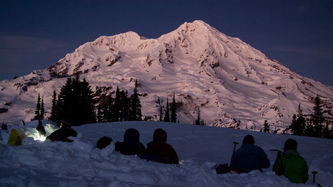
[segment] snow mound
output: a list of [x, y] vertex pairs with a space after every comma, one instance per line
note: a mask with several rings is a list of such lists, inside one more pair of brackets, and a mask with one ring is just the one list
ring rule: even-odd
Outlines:
[[[331, 161], [333, 157], [333, 140], [272, 134], [240, 130], [182, 124], [151, 122], [117, 122], [115, 123], [99, 123], [73, 127], [78, 132], [78, 136], [74, 138], [72, 143], [43, 141], [35, 140], [31, 137], [26, 138], [21, 146], [9, 146], [7, 143], [8, 131], [1, 130], [0, 147], [0, 169], [1, 173], [0, 182], [1, 186], [120, 186], [222, 186], [245, 186], [249, 187], [284, 186], [313, 186], [311, 172], [309, 181], [305, 184], [299, 185], [291, 183], [284, 177], [275, 175], [271, 168], [265, 169], [263, 173], [255, 171], [245, 174], [216, 174], [212, 167], [219, 163], [229, 163], [234, 141], [241, 142], [245, 135], [250, 134], [254, 136], [257, 145], [262, 147], [273, 165], [276, 155], [275, 151], [270, 153], [269, 149], [282, 147], [285, 140], [292, 137], [299, 142], [299, 151], [308, 163], [310, 171], [315, 170], [319, 171], [316, 177], [318, 183], [324, 186], [333, 186], [333, 167]], [[180, 165], [170, 165], [146, 161], [136, 156], [126, 156], [114, 151], [114, 142], [123, 140], [123, 134], [127, 128], [137, 128], [141, 134], [140, 141], [145, 145], [152, 140], [153, 133], [156, 128], [163, 128], [168, 134], [168, 143], [174, 147], [181, 161]], [[105, 135], [113, 138], [111, 145], [101, 150], [95, 147], [97, 140]], [[22, 127], [30, 136], [34, 132], [38, 122], [34, 121]], [[43, 121], [44, 125], [51, 127], [51, 122]]]

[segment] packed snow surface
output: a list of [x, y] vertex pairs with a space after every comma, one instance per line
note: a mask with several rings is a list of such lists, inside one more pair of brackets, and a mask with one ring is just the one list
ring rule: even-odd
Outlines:
[[[1, 130], [0, 147], [0, 182], [1, 186], [83, 186], [201, 186], [289, 186], [317, 186], [312, 183], [312, 176], [311, 171], [315, 170], [319, 172], [316, 176], [316, 182], [324, 186], [333, 186], [333, 140], [277, 134], [271, 134], [251, 131], [173, 123], [149, 122], [123, 122], [90, 124], [74, 127], [78, 134], [72, 143], [62, 142], [40, 141], [36, 139], [37, 122], [33, 121], [21, 126], [15, 126], [24, 130], [28, 137], [24, 139], [21, 146], [12, 146], [7, 144], [10, 128], [15, 127], [9, 125], [9, 131]], [[164, 164], [143, 160], [136, 156], [126, 156], [114, 151], [114, 142], [123, 140], [123, 134], [127, 128], [135, 128], [141, 133], [140, 140], [145, 145], [152, 140], [154, 129], [163, 128], [168, 134], [168, 143], [172, 145], [177, 152], [181, 163], [177, 165]], [[263, 148], [271, 162], [270, 168], [264, 169], [263, 173], [256, 171], [244, 174], [216, 174], [212, 167], [217, 164], [229, 163], [235, 141], [241, 143], [243, 138], [247, 134], [253, 135], [255, 139], [255, 144]], [[309, 169], [309, 181], [305, 184], [299, 185], [291, 183], [285, 177], [276, 175], [271, 169], [276, 157], [276, 153], [268, 150], [273, 149], [282, 149], [284, 142], [289, 138], [294, 138], [298, 143], [298, 150], [308, 163]], [[107, 135], [113, 139], [112, 143], [103, 150], [96, 148], [97, 139]], [[48, 120], [43, 122], [48, 136], [55, 128]]]

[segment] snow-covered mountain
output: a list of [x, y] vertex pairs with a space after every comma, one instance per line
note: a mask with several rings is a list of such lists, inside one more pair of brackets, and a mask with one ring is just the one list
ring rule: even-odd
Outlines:
[[46, 111], [50, 111], [53, 90], [59, 91], [65, 80], [79, 72], [81, 77], [86, 79], [99, 96], [113, 94], [118, 85], [120, 89], [128, 90], [131, 94], [136, 78], [140, 84], [139, 89], [143, 115], [150, 119], [159, 120], [159, 105], [165, 106], [167, 98], [171, 99], [174, 92], [178, 106], [177, 117], [181, 123], [193, 123], [197, 116], [197, 108], [200, 107], [201, 118], [205, 121], [207, 125], [229, 127], [238, 125], [243, 129], [261, 130], [266, 119], [271, 126], [272, 130], [281, 129], [290, 124], [294, 113], [296, 115], [299, 105], [305, 114], [310, 114], [314, 105], [313, 100], [318, 95], [323, 102], [326, 115], [332, 115], [333, 97], [332, 88], [311, 79], [299, 75], [274, 60], [269, 59], [264, 54], [237, 38], [227, 36], [202, 21], [195, 21], [191, 23], [185, 23], [175, 30], [156, 39], [148, 39], [141, 37], [136, 32], [129, 32], [112, 36], [102, 36], [91, 42], [85, 43], [74, 51], [46, 69], [33, 71], [31, 74], [11, 80], [5, 80], [0, 83], [0, 108], [6, 108], [9, 112], [1, 113], [0, 117], [11, 124], [23, 120], [29, 120], [33, 117], [38, 94], [43, 95]]

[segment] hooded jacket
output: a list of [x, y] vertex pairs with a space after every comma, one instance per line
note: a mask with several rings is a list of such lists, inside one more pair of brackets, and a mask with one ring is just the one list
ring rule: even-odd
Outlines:
[[296, 183], [305, 183], [308, 179], [308, 167], [307, 163], [303, 157], [299, 155], [300, 154], [296, 151], [292, 150], [287, 150], [276, 160], [273, 167], [273, 171], [275, 171], [277, 175], [283, 175], [291, 181], [291, 182]]
[[243, 143], [241, 147], [236, 151], [233, 154], [231, 161], [231, 166], [230, 164], [231, 169], [235, 170], [240, 173], [247, 173], [253, 170], [258, 170], [262, 171], [262, 168], [267, 168], [270, 166], [270, 162], [267, 157], [267, 156], [263, 150], [263, 149], [258, 146], [253, 145], [248, 143]]
[[145, 148], [143, 144], [139, 141], [140, 135], [138, 131], [136, 129], [130, 128], [131, 129], [127, 129], [124, 134], [124, 141], [122, 142], [116, 142], [115, 146], [115, 150], [117, 151], [121, 151], [119, 152], [126, 155], [131, 155], [140, 154], [144, 152], [145, 150]]
[[179, 159], [177, 154], [173, 147], [170, 145], [166, 143], [167, 139], [167, 133], [162, 129], [156, 129], [153, 136], [153, 141], [147, 144], [147, 150], [146, 154], [151, 155], [153, 155], [159, 158], [158, 162], [172, 164], [177, 164], [179, 163]]

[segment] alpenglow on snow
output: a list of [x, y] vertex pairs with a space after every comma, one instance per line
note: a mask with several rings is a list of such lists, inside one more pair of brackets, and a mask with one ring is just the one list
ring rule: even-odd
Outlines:
[[[206, 125], [257, 130], [262, 129], [266, 119], [274, 130], [280, 132], [291, 123], [293, 114], [297, 114], [300, 105], [303, 114], [311, 114], [314, 103], [314, 98], [318, 95], [323, 102], [323, 109], [327, 111], [325, 115], [332, 115], [333, 95], [332, 88], [311, 79], [297, 74], [274, 60], [269, 59], [264, 54], [237, 38], [227, 36], [202, 21], [195, 21], [191, 23], [185, 23], [175, 30], [155, 39], [147, 39], [134, 32], [129, 32], [111, 36], [101, 36], [94, 41], [85, 43], [46, 69], [36, 70], [29, 74], [12, 80], [5, 80], [0, 83], [0, 92], [1, 108], [7, 108], [8, 112], [0, 114], [1, 118], [12, 124], [31, 119], [34, 113], [35, 102], [38, 94], [44, 97], [45, 111], [50, 111], [51, 107], [53, 90], [58, 93], [67, 78], [79, 73], [81, 79], [85, 78], [99, 99], [106, 95], [113, 94], [117, 87], [123, 90], [127, 90], [130, 95], [133, 90], [135, 80], [138, 80], [142, 112], [146, 119], [158, 121], [160, 106], [165, 106], [167, 98], [171, 99], [174, 93], [177, 104], [177, 117], [180, 123], [192, 123], [196, 120], [198, 108], [200, 109], [200, 114]], [[7, 116], [13, 116], [10, 120]]]

